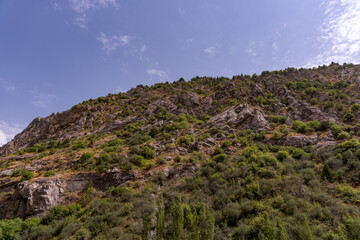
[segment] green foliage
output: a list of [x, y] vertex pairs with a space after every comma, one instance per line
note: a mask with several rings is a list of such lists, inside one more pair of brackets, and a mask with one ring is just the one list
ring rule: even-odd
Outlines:
[[158, 210], [156, 214], [156, 240], [160, 240], [163, 239], [165, 227], [165, 209], [163, 200], [163, 196], [164, 195], [160, 194], [157, 201], [157, 206]]
[[284, 124], [286, 122], [287, 118], [286, 116], [271, 115], [270, 117], [270, 121], [274, 123], [280, 124]]
[[153, 150], [147, 146], [143, 146], [142, 148], [141, 146], [141, 155], [146, 159], [152, 159], [156, 157], [156, 152], [157, 151]]
[[351, 106], [351, 110], [354, 112], [356, 112], [360, 110], [360, 104], [354, 104]]
[[14, 219], [4, 220], [0, 221], [0, 239], [9, 240], [14, 240], [18, 239], [19, 234], [18, 234], [22, 229], [22, 222], [23, 222], [20, 218], [16, 218]]
[[130, 158], [130, 162], [135, 165], [138, 166], [142, 166], [144, 162], [144, 157], [140, 155], [132, 155]]
[[301, 133], [310, 133], [316, 131], [325, 131], [330, 128], [330, 124], [328, 122], [322, 121], [311, 121], [306, 123], [301, 121], [295, 120], [293, 123], [292, 127], [296, 132]]
[[214, 155], [213, 160], [216, 162], [223, 162], [227, 159], [227, 155], [225, 154], [219, 154], [215, 156]]
[[318, 103], [318, 99], [317, 98], [314, 98], [310, 99], [310, 104], [312, 105], [316, 105]]
[[80, 158], [79, 161], [81, 164], [85, 164], [89, 162], [93, 159], [93, 153], [87, 152], [89, 153], [83, 153]]
[[56, 171], [54, 170], [50, 170], [46, 172], [45, 171], [44, 177], [48, 177], [55, 176], [56, 175]]
[[21, 176], [21, 181], [24, 181], [29, 180], [33, 178], [34, 178], [34, 173], [31, 171], [27, 169], [23, 168], [19, 169], [17, 169], [13, 172], [13, 176], [16, 177]]
[[184, 217], [183, 204], [179, 202], [176, 202], [172, 208], [171, 213], [172, 218], [171, 229], [172, 235], [172, 239], [178, 240], [182, 239], [184, 226]]
[[222, 148], [216, 147], [214, 150], [213, 156], [214, 155], [216, 155], [224, 153], [224, 150]]
[[152, 139], [150, 135], [146, 134], [137, 133], [125, 139], [125, 143], [131, 146], [139, 145], [140, 144], [150, 141]]
[[264, 105], [268, 104], [267, 103], [266, 98], [265, 100], [262, 96], [258, 96], [257, 98], [257, 102], [258, 100], [259, 104]]
[[187, 146], [191, 144], [194, 140], [194, 137], [191, 135], [183, 135], [185, 136], [181, 136], [177, 141], [179, 145], [183, 146]]
[[227, 148], [231, 146], [232, 145], [231, 142], [226, 140], [227, 141], [223, 141], [221, 144], [222, 149], [223, 148]]
[[86, 148], [86, 144], [83, 142], [81, 141], [76, 143], [72, 146], [72, 150], [77, 150]]
[[350, 134], [348, 132], [342, 131], [337, 135], [337, 139], [342, 140], [346, 139], [350, 137]]
[[352, 111], [350, 110], [346, 111], [346, 112], [343, 118], [345, 122], [350, 122], [354, 120], [354, 115]]
[[236, 105], [237, 101], [237, 99], [233, 99], [228, 103], [233, 106]]
[[325, 164], [323, 168], [322, 173], [321, 175], [322, 179], [327, 179], [328, 181], [332, 181], [333, 175], [332, 171], [328, 165], [329, 164]]

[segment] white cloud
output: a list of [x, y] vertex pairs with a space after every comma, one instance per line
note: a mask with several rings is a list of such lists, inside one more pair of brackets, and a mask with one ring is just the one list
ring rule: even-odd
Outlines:
[[168, 77], [166, 72], [161, 70], [155, 69], [148, 69], [147, 72], [149, 75], [158, 77], [159, 78], [161, 79], [159, 80], [164, 80], [168, 78], [166, 77]]
[[184, 16], [186, 13], [184, 9], [180, 8], [181, 9], [178, 9], [179, 14], [182, 16]]
[[273, 42], [272, 45], [272, 47], [273, 51], [277, 51], [278, 49], [278, 43], [277, 42]]
[[215, 46], [211, 46], [209, 47], [204, 49], [204, 52], [209, 55], [213, 55], [215, 53], [216, 47]]
[[[118, 10], [119, 6], [117, 3], [117, 0], [67, 0], [67, 4], [70, 9], [75, 12], [77, 16], [74, 19], [74, 24], [82, 28], [86, 28], [87, 16], [87, 12], [93, 9], [104, 8], [112, 7]], [[53, 3], [53, 8], [57, 10], [61, 10], [64, 9], [64, 4], [58, 1], [57, 1]]]
[[62, 8], [59, 3], [55, 2], [53, 4], [53, 8], [56, 10], [62, 10]]
[[97, 40], [101, 42], [103, 50], [104, 50], [107, 55], [111, 55], [109, 54], [117, 49], [120, 45], [121, 46], [129, 45], [132, 38], [133, 37], [131, 37], [127, 35], [107, 35], [102, 32], [98, 35]]
[[15, 85], [12, 84], [6, 81], [2, 80], [0, 80], [0, 83], [3, 88], [8, 92], [15, 92], [16, 90], [16, 89]]
[[317, 45], [322, 52], [318, 55], [307, 64], [306, 67], [310, 67], [325, 64], [329, 64], [330, 62], [347, 63], [360, 63], [360, 0], [332, 0], [327, 5], [325, 12], [325, 19], [321, 27]]
[[140, 51], [143, 53], [143, 51], [144, 53], [146, 49], [146, 45], [144, 43], [141, 47]]
[[4, 121], [0, 121], [0, 146], [4, 145], [6, 143], [11, 140], [14, 136], [20, 132], [21, 132], [22, 129], [17, 125], [11, 125], [7, 123]]
[[79, 27], [84, 28], [85, 28], [87, 27], [86, 22], [86, 18], [84, 16], [78, 15], [80, 16], [76, 16], [73, 21], [73, 23]]
[[254, 57], [258, 55], [258, 50], [259, 50], [264, 47], [264, 43], [261, 41], [250, 41], [248, 44], [248, 48], [244, 51], [250, 55]]
[[32, 102], [33, 105], [40, 108], [45, 108], [49, 107], [52, 103], [53, 99], [57, 97], [54, 94], [38, 92], [39, 91], [30, 91], [31, 94], [33, 99]]
[[118, 8], [118, 4], [117, 4], [116, 0], [69, 0], [69, 5], [72, 10], [82, 15], [86, 15], [86, 11], [90, 10], [91, 9], [102, 7], [111, 7]]

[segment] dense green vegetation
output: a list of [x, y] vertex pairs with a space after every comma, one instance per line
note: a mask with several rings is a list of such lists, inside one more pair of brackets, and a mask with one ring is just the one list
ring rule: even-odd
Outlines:
[[[78, 204], [56, 207], [42, 218], [3, 220], [0, 225], [2, 239], [15, 239], [20, 236], [24, 239], [66, 239], [70, 237], [74, 239], [137, 239], [298, 239], [360, 239], [359, 231], [360, 225], [358, 204], [360, 200], [360, 191], [351, 186], [359, 184], [360, 174], [360, 143], [353, 139], [339, 144], [331, 150], [316, 151], [310, 146], [304, 149], [263, 144], [253, 142], [235, 155], [224, 154], [221, 148], [216, 150], [212, 157], [203, 159], [197, 154], [192, 154], [197, 164], [181, 160], [188, 166], [197, 166], [195, 173], [178, 181], [174, 178], [166, 178], [161, 171], [147, 182], [136, 182], [109, 189], [102, 197], [92, 198], [98, 194], [91, 186], [84, 192], [82, 201]], [[154, 157], [148, 148], [139, 148], [142, 160]], [[85, 160], [93, 156], [84, 153], [81, 158]], [[156, 235], [149, 234], [156, 228]], [[100, 159], [108, 157], [104, 155]]]

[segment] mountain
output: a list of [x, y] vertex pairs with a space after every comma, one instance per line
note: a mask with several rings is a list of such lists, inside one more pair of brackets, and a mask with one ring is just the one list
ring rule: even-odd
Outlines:
[[289, 68], [279, 71], [265, 71], [258, 75], [239, 75], [232, 78], [196, 77], [187, 82], [183, 79], [170, 83], [159, 83], [152, 86], [138, 86], [125, 93], [114, 94], [85, 101], [64, 112], [33, 120], [28, 127], [0, 149], [0, 219], [0, 239], [360, 239], [360, 189], [360, 125], [358, 121], [360, 114], [360, 65], [334, 63], [310, 69]]

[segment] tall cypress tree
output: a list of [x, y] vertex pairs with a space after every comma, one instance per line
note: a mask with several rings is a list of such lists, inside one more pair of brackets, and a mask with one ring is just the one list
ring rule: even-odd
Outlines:
[[172, 209], [172, 239], [179, 240], [182, 238], [184, 225], [184, 216], [183, 207], [181, 202], [177, 201], [174, 205]]
[[159, 240], [163, 239], [164, 230], [165, 226], [165, 212], [163, 199], [163, 195], [161, 194], [160, 193], [157, 203], [158, 211], [156, 215], [157, 220], [156, 225], [156, 239]]

